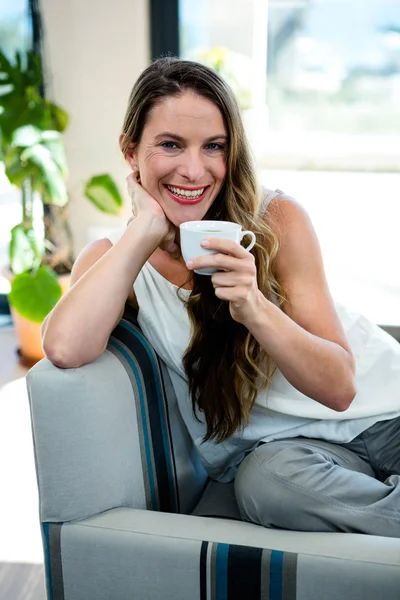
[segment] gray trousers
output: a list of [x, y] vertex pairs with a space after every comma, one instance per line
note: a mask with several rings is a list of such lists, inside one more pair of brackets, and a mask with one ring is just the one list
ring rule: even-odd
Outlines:
[[349, 443], [343, 444], [330, 443], [315, 439], [299, 438], [287, 439], [261, 444], [246, 457], [240, 466], [235, 481], [235, 494], [242, 519], [271, 528], [308, 531], [361, 533], [400, 538], [400, 418], [378, 422]]

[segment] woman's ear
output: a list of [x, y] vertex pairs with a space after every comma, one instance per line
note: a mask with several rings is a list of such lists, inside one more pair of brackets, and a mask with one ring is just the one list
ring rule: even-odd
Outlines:
[[125, 134], [121, 134], [119, 137], [119, 145], [125, 156], [125, 159], [134, 172], [137, 168], [137, 154], [135, 148], [135, 144], [130, 143], [126, 150], [125, 143]]

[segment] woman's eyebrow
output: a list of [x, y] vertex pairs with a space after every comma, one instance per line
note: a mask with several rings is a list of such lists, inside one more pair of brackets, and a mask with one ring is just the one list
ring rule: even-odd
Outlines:
[[211, 137], [206, 140], [204, 140], [208, 143], [217, 140], [222, 140], [227, 141], [228, 138], [226, 134], [220, 134]]
[[[173, 133], [166, 131], [155, 136], [156, 139], [167, 138], [173, 139], [179, 142], [183, 142], [187, 141], [183, 137]], [[227, 140], [227, 135], [223, 133], [224, 134], [218, 134], [209, 138], [205, 140], [205, 143], [209, 143], [216, 140]]]

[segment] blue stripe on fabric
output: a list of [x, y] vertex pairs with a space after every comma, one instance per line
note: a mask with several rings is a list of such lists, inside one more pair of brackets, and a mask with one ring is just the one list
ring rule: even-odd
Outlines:
[[158, 367], [154, 359], [153, 353], [150, 346], [145, 338], [140, 334], [137, 331], [133, 326], [121, 321], [119, 325], [134, 335], [144, 346], [150, 359], [154, 371], [157, 393], [157, 401], [159, 409], [160, 419], [162, 431], [162, 436], [167, 468], [167, 474], [169, 483], [171, 506], [177, 509], [175, 496], [173, 491], [174, 489], [174, 480], [170, 458], [170, 451], [166, 429], [162, 399], [163, 395], [159, 382]]
[[283, 560], [284, 552], [280, 551], [272, 550], [271, 554], [270, 565], [270, 600], [282, 600], [282, 576]]
[[153, 474], [149, 438], [149, 427], [147, 422], [146, 415], [144, 396], [141, 380], [139, 373], [134, 362], [122, 344], [114, 339], [109, 339], [109, 344], [117, 349], [122, 354], [129, 364], [134, 374], [138, 388], [141, 411], [142, 425], [144, 437], [144, 441], [149, 478], [151, 499], [154, 510], [158, 505], [156, 498], [154, 472]]
[[226, 544], [219, 543], [217, 547], [216, 558], [216, 600], [228, 600], [228, 557], [230, 545]]
[[49, 523], [46, 522], [42, 522], [41, 525], [43, 533], [44, 556], [45, 562], [46, 586], [47, 590], [47, 594], [48, 600], [53, 600], [52, 585], [52, 577], [51, 570], [50, 553], [49, 530]]

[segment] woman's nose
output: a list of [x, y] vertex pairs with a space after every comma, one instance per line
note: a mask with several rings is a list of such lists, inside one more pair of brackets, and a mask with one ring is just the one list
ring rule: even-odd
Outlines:
[[204, 161], [202, 156], [197, 152], [187, 152], [183, 158], [182, 164], [179, 169], [179, 174], [186, 178], [192, 182], [196, 182], [200, 180], [203, 176], [205, 171]]

